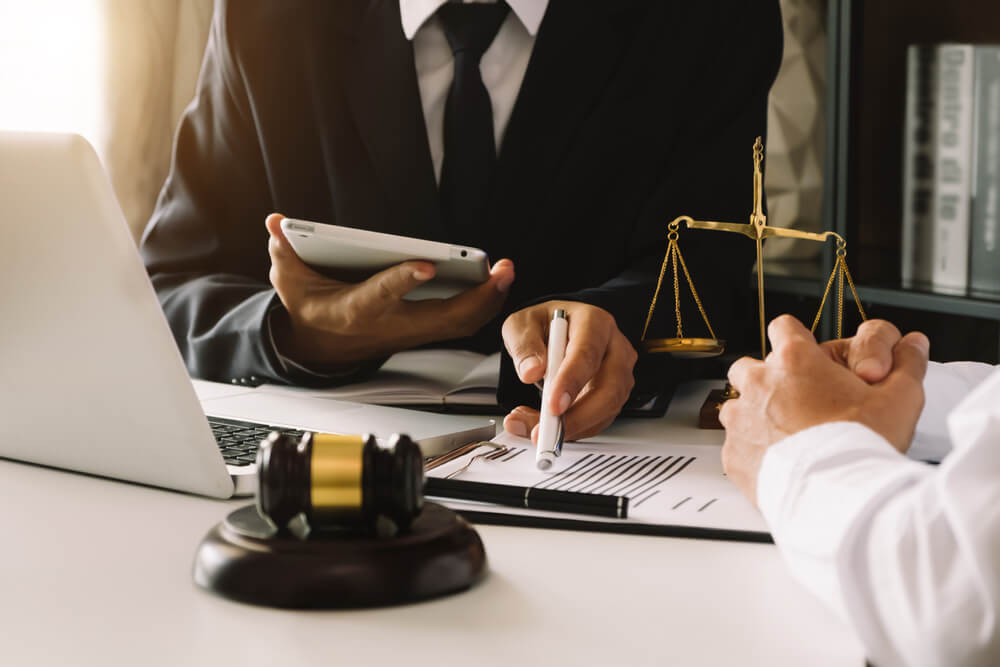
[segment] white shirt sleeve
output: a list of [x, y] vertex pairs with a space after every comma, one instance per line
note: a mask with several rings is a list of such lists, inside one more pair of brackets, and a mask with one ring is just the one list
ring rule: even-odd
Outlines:
[[989, 376], [996, 369], [993, 365], [975, 362], [959, 362], [943, 363], [929, 362], [924, 382], [925, 405], [917, 425], [913, 442], [907, 454], [912, 459], [926, 461], [941, 461], [952, 448], [947, 425], [947, 417], [964, 397]]
[[875, 665], [1000, 665], [1000, 642], [997, 615], [1000, 611], [1000, 369], [996, 371], [952, 411], [947, 421], [954, 450], [939, 467], [912, 461], [897, 453], [882, 437], [857, 423], [832, 423], [808, 429], [773, 446], [765, 456], [758, 481], [758, 503], [782, 553], [796, 577], [853, 625]]

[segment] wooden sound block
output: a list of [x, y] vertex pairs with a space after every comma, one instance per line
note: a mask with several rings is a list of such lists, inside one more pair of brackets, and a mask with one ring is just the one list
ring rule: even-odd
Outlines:
[[413, 523], [409, 532], [393, 537], [376, 537], [354, 533], [327, 534], [300, 539], [292, 535], [278, 535], [273, 525], [262, 519], [253, 504], [232, 512], [206, 535], [197, 551], [194, 568], [194, 580], [199, 586], [230, 599], [252, 604], [288, 608], [356, 608], [382, 606], [418, 601], [468, 589], [486, 574], [486, 559], [484, 547], [476, 531], [453, 511], [435, 503], [425, 502], [422, 512]]
[[701, 407], [699, 414], [699, 428], [704, 429], [724, 429], [719, 420], [719, 411], [722, 405], [726, 400], [726, 393], [724, 389], [712, 390]]

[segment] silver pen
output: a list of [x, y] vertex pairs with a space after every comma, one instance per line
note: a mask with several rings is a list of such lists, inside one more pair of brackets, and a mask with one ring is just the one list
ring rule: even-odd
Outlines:
[[554, 313], [549, 329], [546, 370], [542, 393], [539, 428], [536, 455], [536, 467], [541, 470], [548, 470], [561, 453], [563, 441], [563, 418], [555, 415], [551, 412], [552, 393], [556, 377], [565, 355], [568, 335], [568, 319], [564, 310], [558, 308]]

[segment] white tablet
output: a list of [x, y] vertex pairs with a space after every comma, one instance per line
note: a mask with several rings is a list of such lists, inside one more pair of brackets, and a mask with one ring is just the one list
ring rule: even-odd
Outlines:
[[447, 298], [484, 282], [489, 278], [489, 260], [486, 253], [479, 249], [359, 229], [286, 218], [281, 223], [282, 230], [294, 250], [303, 261], [318, 271], [335, 279], [351, 282], [359, 282], [387, 268], [409, 260], [425, 260], [434, 263], [436, 268], [435, 278], [408, 294], [407, 299]]

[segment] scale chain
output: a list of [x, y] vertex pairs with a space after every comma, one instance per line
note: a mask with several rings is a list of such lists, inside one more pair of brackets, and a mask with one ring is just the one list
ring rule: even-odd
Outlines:
[[676, 239], [672, 239], [670, 243], [672, 250], [671, 259], [673, 275], [674, 291], [675, 316], [677, 325], [676, 332], [676, 338], [683, 338], [682, 323], [679, 301], [679, 285], [677, 265], [677, 259], [679, 250]]

